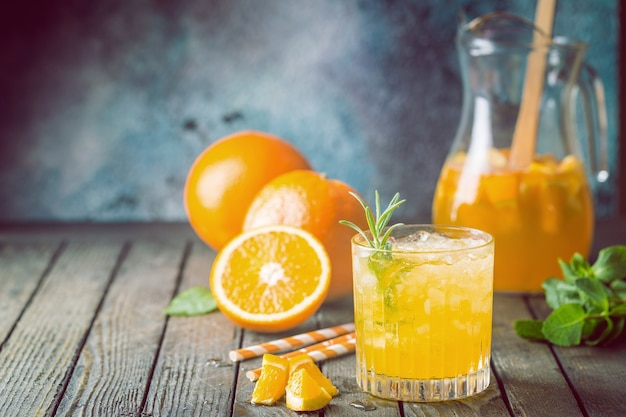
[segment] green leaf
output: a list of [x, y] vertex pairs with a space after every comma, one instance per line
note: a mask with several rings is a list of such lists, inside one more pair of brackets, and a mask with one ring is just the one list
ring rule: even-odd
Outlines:
[[560, 300], [560, 296], [559, 292], [557, 288], [558, 285], [561, 280], [555, 278], [551, 278], [544, 281], [542, 285], [543, 286], [546, 300], [546, 302], [552, 309], [556, 309], [561, 305]]
[[602, 331], [605, 325], [604, 317], [599, 316], [597, 317], [588, 317], [585, 321], [582, 334], [582, 340], [591, 340], [598, 336]]
[[583, 302], [580, 298], [578, 289], [574, 283], [566, 282], [560, 279], [555, 278], [551, 278], [543, 282], [543, 287], [545, 292], [546, 302], [552, 309], [556, 309], [562, 305], [573, 303], [580, 304]]
[[623, 304], [619, 304], [611, 309], [610, 314], [612, 316], [622, 316], [626, 317], [626, 303], [621, 303]]
[[206, 314], [211, 312], [217, 309], [217, 305], [209, 289], [202, 286], [198, 286], [187, 289], [173, 298], [167, 307], [163, 310], [163, 314], [173, 316], [192, 316]]
[[591, 267], [588, 261], [579, 253], [575, 253], [570, 260], [570, 264], [573, 270], [575, 275], [579, 277], [590, 277]]
[[602, 343], [611, 336], [613, 332], [615, 327], [613, 321], [610, 317], [603, 317], [603, 321], [598, 323], [596, 326], [596, 331], [589, 337], [585, 341], [586, 344], [590, 346], [594, 346], [598, 345]]
[[[553, 310], [541, 327], [541, 332], [550, 343], [562, 346], [572, 346], [584, 343], [591, 346], [605, 346], [613, 342], [623, 333], [626, 326], [626, 245], [615, 245], [601, 250], [595, 263], [591, 265], [582, 255], [576, 253], [569, 263], [558, 259], [564, 279], [550, 278], [543, 282], [546, 302]], [[521, 328], [520, 332], [537, 332], [531, 326], [536, 326], [536, 324], [520, 324], [520, 326], [529, 326], [529, 330]]]
[[388, 252], [375, 252], [368, 258], [368, 263], [369, 267], [374, 273], [377, 278], [380, 289], [382, 291], [386, 288], [395, 286], [402, 278], [414, 268], [414, 264], [407, 263], [399, 259], [393, 259], [392, 255]]
[[576, 273], [575, 268], [573, 267], [568, 263], [558, 258], [558, 262], [560, 266], [563, 276], [564, 280], [567, 282], [573, 282], [578, 277]]
[[606, 313], [609, 309], [609, 302], [608, 295], [603, 284], [596, 279], [590, 278], [580, 278], [575, 281], [575, 284], [582, 293], [581, 295], [581, 299], [585, 298], [590, 301], [591, 305], [588, 306], [587, 312], [600, 313]]
[[380, 197], [377, 189], [375, 192], [375, 213], [362, 198], [357, 194], [353, 192], [349, 192], [360, 204], [364, 210], [367, 223], [370, 231], [371, 239], [367, 237], [365, 232], [353, 223], [341, 219], [339, 223], [350, 227], [358, 231], [365, 239], [372, 248], [377, 249], [384, 249], [392, 229], [403, 224], [397, 224], [390, 227], [385, 234], [383, 233], [394, 211], [406, 201], [400, 199], [400, 194], [396, 193], [392, 198], [386, 209], [381, 212]]
[[344, 220], [340, 220], [339, 223], [343, 225], [348, 226], [352, 228], [359, 233], [370, 246], [374, 246], [372, 242], [364, 231], [358, 226], [357, 225], [350, 221]]
[[578, 304], [564, 304], [555, 310], [547, 317], [542, 326], [542, 332], [548, 341], [559, 346], [572, 346], [579, 345], [581, 341], [583, 329], [585, 322], [586, 314], [582, 306]]
[[605, 248], [599, 251], [597, 260], [591, 268], [595, 277], [604, 282], [611, 282], [626, 277], [626, 246], [620, 245], [616, 245]]
[[607, 346], [616, 340], [622, 333], [624, 329], [626, 321], [626, 317], [621, 317], [614, 320], [614, 326], [613, 330], [610, 335], [608, 335], [606, 339], [601, 342], [600, 346]]
[[626, 300], [626, 281], [624, 280], [613, 280], [609, 285], [611, 289], [616, 297], [621, 299]]
[[591, 268], [589, 264], [585, 258], [579, 253], [575, 253], [572, 257], [569, 263], [566, 262], [560, 259], [558, 261], [564, 278], [566, 282], [572, 282], [581, 277], [588, 277], [592, 276]]
[[514, 324], [514, 328], [517, 334], [521, 337], [534, 340], [541, 341], [547, 340], [546, 339], [542, 331], [543, 321], [539, 320], [517, 320]]

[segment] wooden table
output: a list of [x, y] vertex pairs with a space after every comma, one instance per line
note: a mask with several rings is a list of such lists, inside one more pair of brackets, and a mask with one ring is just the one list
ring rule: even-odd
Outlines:
[[[130, 416], [143, 417], [174, 416], [296, 416], [282, 404], [274, 407], [252, 406], [249, 401], [253, 387], [244, 372], [260, 365], [259, 359], [232, 365], [226, 356], [230, 350], [277, 337], [247, 332], [233, 325], [219, 312], [199, 317], [167, 318], [161, 312], [175, 294], [194, 285], [205, 285], [214, 253], [197, 240], [186, 225], [106, 225], [0, 226], [0, 416]], [[558, 348], [517, 338], [512, 326], [513, 320], [546, 315], [547, 309], [542, 296], [495, 295], [491, 386], [483, 393], [467, 400], [442, 403], [417, 404], [375, 400], [359, 390], [355, 381], [354, 354], [319, 364], [341, 392], [322, 412], [311, 415], [342, 416], [626, 416], [626, 341], [609, 348]], [[289, 334], [353, 321], [350, 299], [324, 306], [313, 318]], [[617, 229], [608, 225], [603, 243], [611, 244], [625, 236], [623, 222]], [[372, 402], [376, 410], [364, 412], [350, 405], [356, 400]]]

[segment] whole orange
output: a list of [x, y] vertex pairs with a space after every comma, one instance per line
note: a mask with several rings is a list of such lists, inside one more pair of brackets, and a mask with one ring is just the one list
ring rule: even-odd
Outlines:
[[230, 240], [241, 232], [243, 220], [248, 207], [256, 193], [270, 180], [286, 172], [296, 169], [310, 169], [309, 163], [296, 147], [289, 142], [276, 136], [256, 131], [242, 131], [222, 138], [207, 147], [197, 158], [189, 170], [184, 189], [184, 204], [189, 223], [198, 236], [208, 245], [218, 251]]
[[310, 170], [294, 170], [279, 176], [270, 181], [260, 190], [251, 203], [244, 220], [243, 230], [247, 231], [257, 227], [275, 224], [282, 224], [302, 228], [318, 238], [328, 253], [331, 263], [331, 282], [326, 300], [334, 300], [352, 293], [351, 237], [356, 233], [350, 228], [339, 224], [339, 220], [349, 220], [366, 230], [367, 224], [363, 208], [348, 192], [356, 192], [351, 186], [339, 180], [329, 179], [324, 175]]

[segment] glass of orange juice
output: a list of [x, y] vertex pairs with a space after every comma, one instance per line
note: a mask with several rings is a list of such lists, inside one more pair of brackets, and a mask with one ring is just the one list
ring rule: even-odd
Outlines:
[[356, 342], [357, 382], [363, 390], [377, 397], [411, 402], [452, 400], [477, 394], [489, 386], [492, 325], [494, 242], [491, 234], [467, 227], [427, 225], [402, 225], [393, 229], [385, 249], [372, 248], [361, 233], [352, 238]]

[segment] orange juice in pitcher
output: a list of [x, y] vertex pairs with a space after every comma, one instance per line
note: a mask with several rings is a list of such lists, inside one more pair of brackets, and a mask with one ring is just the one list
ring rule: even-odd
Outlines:
[[[558, 258], [569, 261], [575, 252], [588, 256], [593, 237], [594, 214], [591, 181], [606, 180], [605, 130], [600, 81], [583, 61], [586, 44], [569, 39], [537, 36], [533, 24], [513, 15], [502, 13], [492, 13], [469, 22], [459, 29], [457, 41], [464, 86], [463, 112], [456, 137], [441, 172], [433, 200], [433, 222], [437, 224], [455, 224], [481, 229], [495, 237], [495, 263], [494, 290], [509, 291], [541, 291], [543, 281], [552, 276], [561, 276]], [[539, 103], [534, 155], [523, 165], [515, 164], [512, 157], [513, 138], [522, 98], [528, 59], [534, 54], [543, 54], [545, 65], [542, 94]]]
[[496, 237], [496, 247], [494, 289], [511, 291], [536, 291], [541, 289], [542, 281], [551, 276], [561, 276], [557, 258], [568, 260], [575, 251], [587, 255], [592, 242], [593, 222], [593, 206], [582, 163], [571, 154], [559, 161], [550, 156], [538, 157], [525, 169], [515, 170], [507, 168], [507, 150], [494, 150], [490, 152], [494, 161], [483, 172], [471, 174], [463, 169], [466, 155], [461, 152], [451, 158], [444, 166], [436, 192], [433, 208], [434, 221], [439, 224], [461, 224], [487, 231]]

